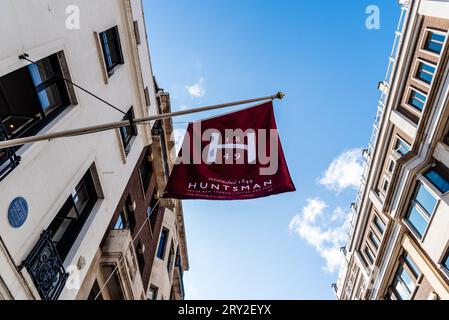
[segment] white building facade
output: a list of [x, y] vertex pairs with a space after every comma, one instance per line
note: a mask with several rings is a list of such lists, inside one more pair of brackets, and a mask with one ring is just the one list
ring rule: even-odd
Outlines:
[[[5, 0], [0, 2], [0, 27], [2, 31], [0, 51], [0, 139], [6, 139], [47, 133], [156, 114], [160, 112], [160, 102], [152, 70], [141, 0], [30, 0]], [[172, 167], [172, 160], [154, 151], [161, 149], [159, 140], [153, 140], [151, 125], [139, 125], [89, 135], [58, 139], [0, 151], [0, 299], [80, 299], [80, 288], [86, 278], [107, 233], [118, 204], [144, 149], [150, 146], [154, 153], [148, 158], [165, 159]], [[156, 182], [155, 200], [160, 195], [169, 174], [153, 162], [154, 173], [162, 172]], [[125, 296], [132, 299], [147, 298], [151, 293], [149, 284], [136, 284], [140, 289], [132, 289], [137, 293]], [[117, 107], [122, 113], [60, 78], [54, 74], [61, 75]], [[182, 257], [186, 270], [188, 266], [184, 237]], [[25, 53], [40, 66], [18, 58]], [[174, 215], [182, 222], [182, 207], [177, 203], [178, 209]], [[164, 125], [170, 139], [171, 121]], [[173, 147], [168, 139], [164, 142], [169, 151]], [[134, 250], [144, 254], [143, 246]], [[165, 293], [164, 298], [169, 299], [171, 294]]]

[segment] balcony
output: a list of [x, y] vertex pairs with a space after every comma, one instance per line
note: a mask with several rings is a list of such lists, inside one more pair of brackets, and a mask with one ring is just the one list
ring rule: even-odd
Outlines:
[[38, 242], [29, 255], [23, 263], [22, 266], [26, 268], [38, 292], [43, 300], [56, 300], [62, 291], [69, 275], [65, 270], [61, 259], [52, 241], [51, 233], [48, 231], [44, 231], [41, 236]]
[[130, 230], [126, 229], [123, 230], [110, 230], [102, 249], [102, 255], [100, 265], [101, 272], [106, 285], [104, 289], [101, 293], [103, 299], [108, 300], [133, 300], [140, 299], [145, 296], [143, 283], [138, 266], [138, 262]]

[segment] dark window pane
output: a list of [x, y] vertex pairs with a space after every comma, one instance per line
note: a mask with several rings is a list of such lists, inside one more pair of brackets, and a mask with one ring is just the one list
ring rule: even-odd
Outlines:
[[152, 300], [157, 300], [158, 290], [159, 289], [153, 286], [150, 287], [149, 298], [147, 299]]
[[[409, 300], [414, 292], [416, 287], [417, 275], [421, 273], [416, 268], [417, 272], [412, 269], [416, 267], [412, 262], [410, 258], [406, 255], [405, 257], [401, 258], [401, 262], [398, 268], [394, 279], [390, 288], [395, 297], [399, 300]], [[409, 270], [405, 267], [406, 265], [412, 270]], [[417, 274], [411, 274], [416, 273]]]
[[421, 111], [423, 110], [426, 100], [426, 96], [414, 90], [412, 90], [411, 93], [409, 100], [409, 104]]
[[3, 103], [0, 103], [0, 111], [1, 119], [8, 131], [9, 136], [12, 138], [20, 136], [20, 134], [30, 128], [42, 119], [40, 103], [34, 86], [32, 82], [27, 68], [24, 67], [0, 78], [0, 95], [2, 98]]
[[37, 66], [38, 65], [32, 64], [28, 65], [28, 70], [30, 74], [34, 84], [36, 87], [44, 83], [53, 77], [53, 75], [50, 71], [54, 71], [52, 67], [51, 63], [49, 59], [44, 59], [40, 61], [39, 60], [39, 65], [43, 67], [42, 68]]
[[404, 257], [404, 261], [408, 266], [413, 273], [414, 273], [414, 277], [417, 278], [421, 275], [421, 272], [416, 265], [412, 259], [407, 255]]
[[445, 39], [445, 36], [431, 32], [429, 32], [428, 35], [425, 48], [426, 50], [439, 54], [441, 53]]
[[5, 162], [8, 156], [7, 149], [0, 149], [0, 164], [4, 162], [4, 160]]
[[[57, 223], [54, 224], [55, 228], [54, 229], [54, 233], [52, 239], [56, 244], [59, 243], [62, 238], [67, 231], [70, 227], [74, 220], [70, 219], [57, 218]], [[74, 209], [72, 208], [71, 212], [74, 213]]]
[[410, 298], [410, 294], [404, 284], [398, 280], [396, 281], [395, 290], [395, 294], [399, 301], [400, 300], [409, 300]]
[[399, 276], [401, 279], [406, 288], [410, 295], [412, 293], [415, 287], [415, 283], [414, 282], [408, 273], [406, 269], [402, 267], [401, 269], [402, 269], [399, 274]]
[[109, 75], [112, 75], [115, 67], [120, 64], [123, 64], [123, 57], [121, 48], [120, 39], [118, 32], [118, 27], [114, 27], [99, 34], [102, 47], [104, 57], [107, 69]]
[[130, 127], [121, 127], [120, 129], [122, 137], [122, 140], [125, 146], [127, 146], [132, 136], [131, 132]]
[[148, 187], [150, 182], [152, 173], [152, 169], [151, 162], [148, 161], [148, 156], [146, 155], [143, 160], [140, 166], [140, 173], [141, 179], [145, 193], [146, 193]]
[[435, 72], [435, 67], [429, 65], [421, 62], [419, 64], [417, 76], [418, 78], [419, 79], [429, 84], [431, 83]]
[[101, 38], [104, 52], [106, 64], [109, 71], [113, 66], [112, 59], [110, 51], [109, 43], [106, 31], [101, 34]]
[[444, 42], [445, 40], [445, 36], [440, 34], [435, 33], [431, 33], [432, 42], [433, 41], [440, 42]]
[[76, 187], [74, 192], [69, 197], [54, 219], [49, 226], [48, 229], [52, 234], [52, 240], [54, 241], [59, 254], [62, 260], [65, 259], [89, 215], [98, 197], [96, 193], [91, 174], [89, 170]]
[[123, 213], [121, 212], [118, 216], [116, 223], [113, 229], [116, 230], [122, 230], [126, 228], [125, 226], [125, 222], [123, 217]]
[[95, 281], [87, 299], [88, 300], [103, 300], [103, 296], [100, 292], [100, 288], [97, 281]]
[[423, 216], [418, 210], [416, 206], [412, 206], [408, 217], [408, 220], [414, 228], [415, 230], [419, 235], [419, 237], [422, 237], [427, 227], [428, 223], [426, 219]]
[[171, 243], [169, 254], [167, 265], [167, 271], [170, 272], [171, 270], [172, 263], [174, 258], [174, 252], [173, 243]]
[[420, 183], [418, 187], [418, 190], [416, 196], [416, 200], [427, 213], [429, 216], [432, 215], [437, 201], [433, 195]]
[[403, 282], [402, 276], [403, 272], [405, 272], [402, 265], [401, 265], [395, 278], [394, 283], [394, 290], [399, 300], [409, 300], [411, 297], [411, 292], [404, 281]]
[[166, 243], [168, 238], [168, 230], [164, 229], [163, 229], [161, 233], [159, 245], [157, 253], [157, 257], [161, 259], [164, 259]]
[[[120, 130], [121, 137], [124, 148], [125, 149], [125, 153], [128, 154], [130, 147], [130, 143], [132, 139], [132, 137], [137, 135], [137, 127], [138, 126], [134, 125], [133, 126], [129, 126], [121, 127]], [[130, 109], [127, 113], [123, 119], [124, 120], [129, 120], [135, 117], [134, 116], [133, 108], [130, 108]]]
[[59, 93], [58, 85], [56, 84], [52, 84], [47, 87], [41, 91], [38, 92], [38, 95], [40, 103], [44, 113], [47, 114], [52, 111], [55, 107], [59, 106], [62, 102]]
[[119, 275], [115, 267], [115, 265], [108, 265], [102, 267], [105, 279], [109, 279], [108, 283], [107, 283], [106, 287], [109, 293], [109, 296], [111, 300], [124, 300], [124, 294], [122, 286]]
[[442, 193], [445, 193], [449, 191], [449, 182], [437, 169], [433, 168], [432, 168], [423, 175]]
[[370, 263], [371, 264], [375, 263], [374, 262], [374, 258], [373, 255], [371, 251], [368, 247], [365, 247], [364, 252]]
[[398, 152], [402, 157], [410, 151], [410, 146], [401, 139], [398, 138], [396, 143], [395, 148], [396, 152]]
[[374, 223], [376, 227], [380, 232], [382, 234], [383, 234], [385, 229], [385, 225], [381, 219], [376, 215], [374, 219]]
[[151, 229], [154, 230], [158, 214], [158, 201], [156, 198], [155, 194], [153, 194], [150, 204], [150, 205], [147, 209], [147, 214], [150, 220]]
[[372, 243], [376, 249], [378, 249], [380, 244], [380, 241], [376, 235], [372, 232], [371, 231], [369, 237]]
[[430, 51], [437, 53], [440, 53], [442, 50], [442, 44], [433, 42], [430, 42], [428, 45], [427, 49]]
[[394, 161], [390, 161], [388, 169], [389, 172], [392, 173], [395, 167], [395, 163]]
[[3, 123], [7, 131], [9, 137], [13, 137], [16, 136], [21, 132], [34, 124], [40, 119], [39, 115], [34, 116], [36, 117], [30, 116], [31, 117], [25, 116], [16, 115], [12, 115], [5, 118], [4, 117]]
[[127, 227], [132, 231], [134, 230], [136, 223], [135, 216], [133, 210], [133, 202], [130, 195], [129, 194], [125, 202], [125, 204], [123, 209], [123, 213], [124, 217], [126, 220]]
[[39, 66], [32, 64], [17, 70], [0, 78], [0, 118], [7, 130], [9, 138], [14, 138], [32, 135], [42, 128], [66, 107], [70, 104], [70, 101], [65, 83], [53, 73], [62, 74], [61, 67], [59, 63], [58, 53], [36, 62]]
[[139, 241], [136, 248], [137, 250], [136, 257], [137, 255], [138, 264], [140, 273], [143, 274], [145, 266], [145, 259], [143, 254], [141, 253], [143, 252], [142, 249], [143, 248], [142, 244], [139, 239]]
[[90, 195], [89, 184], [88, 184], [83, 181], [76, 187], [76, 189], [72, 194], [73, 201], [76, 207], [77, 211], [81, 213], [89, 202], [90, 200]]
[[449, 271], [449, 253], [444, 262], [444, 264], [447, 270], [448, 269]]

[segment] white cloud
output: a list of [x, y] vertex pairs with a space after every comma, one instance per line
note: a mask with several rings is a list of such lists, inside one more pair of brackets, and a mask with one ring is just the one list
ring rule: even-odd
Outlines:
[[334, 159], [322, 177], [317, 182], [334, 191], [339, 192], [343, 191], [344, 189], [351, 188], [357, 189], [359, 187], [361, 178], [363, 171], [363, 161], [361, 149], [353, 149], [346, 151]]
[[180, 104], [179, 109], [182, 111], [184, 111], [190, 108], [188, 105], [183, 105], [185, 104], [181, 105]]
[[326, 210], [329, 206], [318, 197], [313, 199], [307, 199], [307, 204], [302, 210], [302, 212], [294, 216], [290, 222], [289, 229], [294, 232], [316, 249], [319, 254], [326, 262], [324, 270], [331, 273], [335, 272], [341, 264], [344, 255], [340, 252], [340, 248], [345, 244], [350, 228], [351, 214], [338, 207], [328, 214]]
[[303, 215], [305, 220], [309, 222], [314, 223], [316, 220], [317, 216], [319, 216], [327, 206], [324, 202], [318, 199], [308, 199], [308, 204], [303, 210]]
[[190, 86], [186, 86], [186, 88], [192, 99], [193, 98], [199, 98], [204, 97], [205, 93], [204, 80], [205, 79], [201, 77], [198, 82]]
[[345, 218], [347, 213], [339, 207], [337, 207], [333, 212], [331, 216], [331, 221], [337, 221], [341, 220]]

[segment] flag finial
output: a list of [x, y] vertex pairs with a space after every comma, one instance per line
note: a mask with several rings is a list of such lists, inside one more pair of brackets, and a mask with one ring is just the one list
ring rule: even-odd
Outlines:
[[275, 98], [280, 99], [278, 100], [282, 100], [285, 96], [285, 93], [284, 93], [280, 91], [275, 95]]

